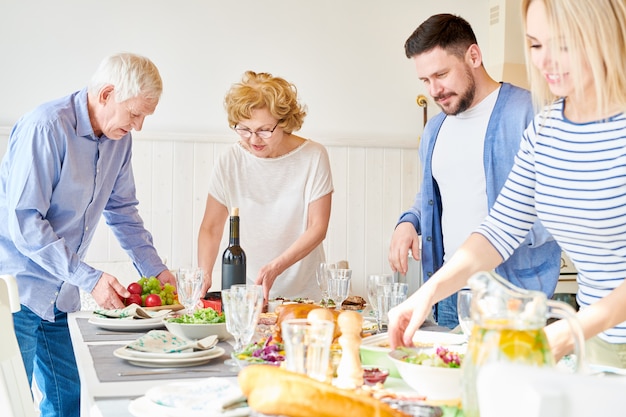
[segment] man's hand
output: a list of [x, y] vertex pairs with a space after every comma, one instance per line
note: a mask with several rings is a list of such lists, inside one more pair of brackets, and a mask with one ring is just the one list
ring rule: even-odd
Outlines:
[[122, 299], [127, 298], [131, 295], [124, 286], [113, 276], [106, 273], [103, 273], [91, 293], [94, 299], [99, 306], [104, 309], [116, 309], [125, 307]]
[[176, 289], [176, 279], [174, 275], [167, 269], [158, 274], [157, 278], [161, 283], [163, 285], [167, 283], [168, 283], [175, 287]]
[[409, 222], [404, 222], [397, 225], [392, 235], [388, 258], [391, 269], [395, 272], [399, 272], [403, 275], [407, 273], [408, 267], [408, 254], [410, 249], [415, 260], [421, 259], [420, 239], [414, 226]]

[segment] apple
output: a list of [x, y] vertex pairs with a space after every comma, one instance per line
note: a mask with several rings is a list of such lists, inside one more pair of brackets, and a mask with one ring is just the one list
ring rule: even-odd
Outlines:
[[141, 295], [143, 289], [141, 285], [136, 282], [135, 282], [128, 284], [127, 290], [132, 294], [136, 294]]
[[140, 294], [131, 293], [129, 297], [125, 299], [124, 300], [125, 305], [136, 304], [140, 306], [142, 305], [142, 299]]
[[146, 297], [145, 301], [145, 305], [146, 307], [150, 307], [161, 306], [162, 302], [161, 297], [157, 294], [151, 294]]

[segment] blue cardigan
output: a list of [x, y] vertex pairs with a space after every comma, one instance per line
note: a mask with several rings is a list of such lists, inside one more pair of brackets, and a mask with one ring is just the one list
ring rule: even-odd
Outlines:
[[[530, 93], [525, 90], [503, 82], [489, 122], [484, 144], [484, 160], [488, 205], [491, 208], [507, 178], [514, 161], [523, 132], [532, 119], [533, 111]], [[428, 280], [443, 264], [444, 252], [441, 222], [442, 204], [438, 186], [432, 175], [432, 156], [437, 136], [446, 115], [442, 112], [432, 118], [425, 127], [419, 151], [420, 158], [423, 169], [423, 179], [420, 191], [416, 196], [413, 206], [401, 216], [398, 222], [411, 222], [422, 237], [422, 252], [421, 257], [424, 280]], [[525, 240], [507, 260], [495, 270], [518, 287], [545, 292], [548, 297], [552, 296], [559, 277], [561, 249], [538, 220]]]

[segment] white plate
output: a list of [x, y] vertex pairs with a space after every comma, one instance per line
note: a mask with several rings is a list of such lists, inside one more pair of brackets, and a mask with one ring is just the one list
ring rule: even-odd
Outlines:
[[163, 316], [161, 315], [157, 317], [144, 319], [129, 319], [111, 318], [91, 317], [88, 322], [106, 330], [126, 331], [145, 330], [155, 329], [164, 327], [163, 322], [162, 324]]
[[[153, 417], [157, 416], [162, 417], [207, 417], [208, 414], [204, 411], [196, 411], [185, 409], [178, 409], [156, 404], [145, 396], [141, 396], [131, 401], [128, 407], [129, 412], [135, 417]], [[250, 407], [242, 407], [216, 414], [211, 414], [212, 417], [244, 417], [250, 415]]]
[[129, 357], [161, 359], [170, 359], [174, 358], [179, 359], [204, 357], [209, 350], [198, 350], [194, 351], [190, 350], [185, 351], [168, 353], [158, 352], [150, 352], [138, 351], [124, 346], [124, 355]]
[[[461, 345], [467, 342], [464, 335], [445, 332], [418, 330], [413, 337], [413, 342], [418, 346], [451, 345]], [[362, 345], [369, 349], [391, 351], [388, 342], [388, 333], [380, 333], [363, 339]]]
[[162, 354], [167, 357], [156, 357], [148, 355], [140, 355], [147, 353], [143, 352], [130, 351], [125, 346], [117, 349], [113, 352], [116, 357], [127, 360], [134, 365], [148, 367], [173, 367], [171, 366], [182, 367], [193, 366], [205, 363], [214, 358], [222, 356], [225, 352], [221, 347], [217, 347], [204, 351], [200, 351], [198, 355], [194, 356], [180, 356], [181, 353]]
[[467, 342], [466, 337], [462, 334], [457, 334], [445, 332], [418, 330], [413, 337], [413, 341], [416, 346], [421, 346], [426, 345], [430, 346], [441, 345], [461, 345]]

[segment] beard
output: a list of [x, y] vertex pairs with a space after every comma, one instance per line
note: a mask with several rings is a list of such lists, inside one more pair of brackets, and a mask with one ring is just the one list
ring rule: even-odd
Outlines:
[[[456, 115], [465, 111], [471, 106], [474, 100], [476, 89], [475, 81], [469, 68], [466, 68], [465, 75], [466, 75], [467, 87], [460, 93], [452, 93], [434, 97], [433, 98], [435, 102], [442, 110], [447, 115]], [[449, 96], [454, 96], [456, 95], [458, 99], [447, 106], [439, 104], [438, 99]]]

